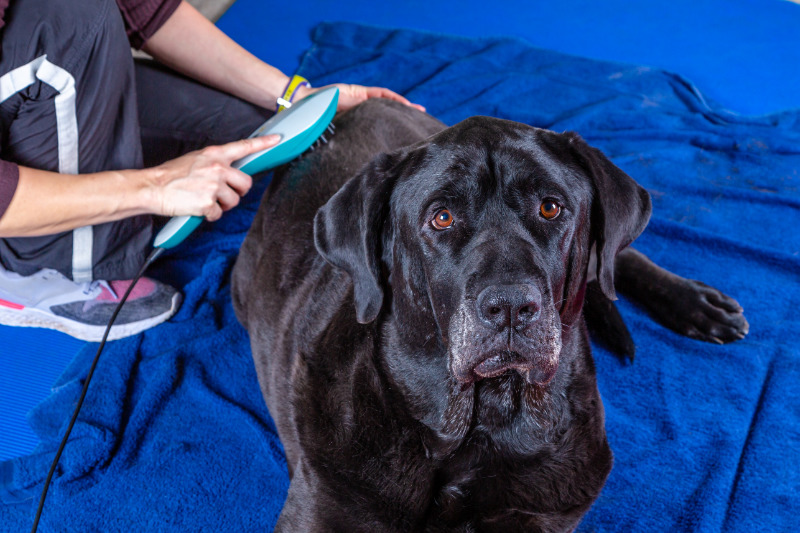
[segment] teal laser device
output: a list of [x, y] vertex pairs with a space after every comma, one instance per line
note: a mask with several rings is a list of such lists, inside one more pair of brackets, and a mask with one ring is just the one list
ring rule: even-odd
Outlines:
[[[329, 126], [337, 109], [339, 92], [338, 88], [332, 87], [314, 93], [272, 117], [251, 134], [249, 138], [273, 134], [281, 135], [279, 143], [274, 146], [247, 156], [232, 163], [232, 167], [252, 175], [288, 162], [305, 152], [317, 141]], [[169, 249], [179, 244], [200, 225], [204, 217], [187, 215], [172, 218], [157, 234], [154, 243], [155, 248]]]

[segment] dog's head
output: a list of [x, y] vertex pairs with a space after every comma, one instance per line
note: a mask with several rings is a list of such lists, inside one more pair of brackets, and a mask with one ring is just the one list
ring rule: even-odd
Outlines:
[[333, 265], [348, 272], [353, 281], [356, 318], [367, 324], [388, 308], [405, 338], [418, 347], [439, 345], [447, 350], [449, 372], [462, 386], [516, 371], [530, 384], [546, 385], [557, 372], [563, 332], [580, 316], [591, 248], [597, 250], [597, 277], [606, 296], [614, 299], [614, 259], [618, 251], [632, 242], [644, 228], [650, 215], [649, 194], [602, 154], [573, 133], [560, 134], [498, 119], [476, 116], [447, 129], [421, 143], [375, 159], [319, 210], [314, 223], [317, 250]]

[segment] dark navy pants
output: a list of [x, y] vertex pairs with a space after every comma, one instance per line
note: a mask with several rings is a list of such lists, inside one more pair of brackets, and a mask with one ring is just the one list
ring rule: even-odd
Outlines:
[[[2, 32], [2, 54], [0, 58], [0, 158], [26, 166], [68, 174], [149, 167], [203, 146], [227, 142], [249, 136], [271, 113], [189, 80], [150, 61], [133, 61], [123, 22], [114, 0], [14, 0], [6, 14], [7, 23]], [[94, 279], [129, 279], [135, 275], [150, 249], [153, 235], [153, 218], [146, 215], [49, 236], [0, 239], [0, 265], [25, 276], [44, 268], [53, 268], [79, 282]]]

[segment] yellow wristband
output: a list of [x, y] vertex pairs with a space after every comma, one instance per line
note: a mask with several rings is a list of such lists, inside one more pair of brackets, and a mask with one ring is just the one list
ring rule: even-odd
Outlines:
[[305, 86], [306, 87], [311, 88], [310, 82], [304, 78], [298, 75], [293, 75], [285, 89], [282, 96], [277, 99], [276, 114], [290, 107], [296, 95], [297, 90], [301, 87]]

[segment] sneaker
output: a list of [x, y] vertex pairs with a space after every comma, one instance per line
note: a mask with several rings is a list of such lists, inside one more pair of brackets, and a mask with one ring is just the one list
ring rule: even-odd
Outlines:
[[[92, 342], [101, 341], [109, 320], [117, 305], [132, 281], [97, 281], [76, 283], [57, 271], [50, 269], [44, 269], [30, 276], [23, 276], [0, 268], [0, 324], [12, 326], [38, 327], [58, 330], [76, 338]], [[167, 320], [177, 312], [182, 298], [180, 293], [168, 285], [144, 277], [139, 279], [115, 320], [107, 340], [115, 340], [136, 334]]]

